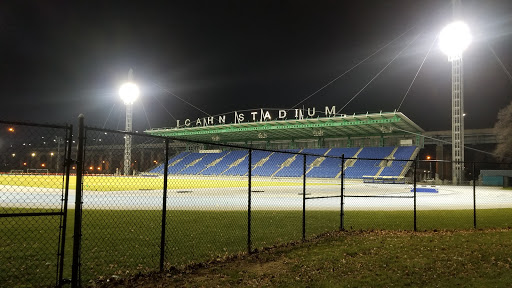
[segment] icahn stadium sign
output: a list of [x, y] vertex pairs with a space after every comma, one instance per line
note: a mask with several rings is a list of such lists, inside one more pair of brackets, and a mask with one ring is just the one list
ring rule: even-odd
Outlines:
[[229, 124], [235, 124], [247, 122], [263, 122], [275, 120], [287, 120], [292, 119], [299, 120], [311, 118], [326, 117], [326, 118], [341, 117], [346, 117], [346, 114], [336, 114], [336, 106], [325, 106], [325, 110], [319, 110], [314, 107], [310, 108], [294, 109], [265, 109], [263, 108], [251, 111], [234, 111], [233, 114], [224, 114], [216, 116], [212, 116], [201, 118], [197, 118], [196, 120], [186, 119], [183, 121], [177, 120], [176, 128], [196, 127]]

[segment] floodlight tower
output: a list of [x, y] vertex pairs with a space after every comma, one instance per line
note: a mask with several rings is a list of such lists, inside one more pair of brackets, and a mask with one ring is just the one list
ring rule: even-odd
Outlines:
[[[119, 90], [119, 94], [125, 105], [126, 109], [126, 121], [125, 132], [132, 132], [132, 128], [133, 104], [138, 97], [140, 92], [138, 86], [132, 82], [133, 75], [133, 71], [134, 70], [130, 69], [128, 75], [128, 82], [121, 85]], [[132, 136], [127, 134], [125, 136], [124, 166], [124, 175], [129, 175], [130, 173], [131, 160]]]
[[441, 50], [448, 56], [448, 60], [452, 63], [452, 162], [452, 180], [454, 185], [460, 184], [463, 179], [464, 159], [464, 124], [463, 93], [463, 68], [462, 53], [469, 45], [472, 39], [468, 26], [463, 22], [458, 20], [460, 13], [460, 0], [453, 0], [453, 7], [455, 22], [451, 23], [441, 30], [439, 37], [439, 45]]

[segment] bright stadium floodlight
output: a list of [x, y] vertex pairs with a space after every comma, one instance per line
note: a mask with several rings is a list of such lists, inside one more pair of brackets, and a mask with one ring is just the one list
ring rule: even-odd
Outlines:
[[134, 83], [132, 82], [128, 82], [121, 85], [119, 90], [119, 94], [125, 105], [130, 105], [134, 103], [137, 99], [140, 93], [138, 86]]
[[441, 30], [439, 37], [439, 44], [440, 50], [448, 56], [449, 61], [461, 58], [462, 56], [462, 52], [468, 47], [472, 40], [472, 36], [470, 32], [469, 28], [463, 21], [457, 21], [449, 24]]

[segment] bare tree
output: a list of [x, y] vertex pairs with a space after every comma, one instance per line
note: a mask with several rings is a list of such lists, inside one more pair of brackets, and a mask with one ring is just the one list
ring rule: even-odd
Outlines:
[[498, 119], [494, 127], [498, 142], [495, 154], [502, 160], [506, 159], [511, 160], [512, 158], [512, 103], [506, 107], [500, 110], [498, 114]]

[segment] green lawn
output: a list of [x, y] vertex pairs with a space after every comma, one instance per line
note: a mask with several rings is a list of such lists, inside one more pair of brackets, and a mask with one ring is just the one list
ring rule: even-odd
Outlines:
[[191, 270], [185, 273], [173, 272], [123, 280], [106, 286], [123, 287], [127, 286], [134, 287], [512, 287], [512, 262], [510, 252], [512, 248], [512, 230], [508, 229], [497, 230], [443, 231], [438, 232], [382, 231], [333, 233], [334, 235], [313, 240], [302, 245], [283, 247], [234, 260], [210, 265]]
[[[143, 210], [83, 210], [82, 274], [85, 283], [90, 280], [113, 275], [131, 275], [140, 272], [154, 271], [158, 269], [160, 251], [161, 211]], [[247, 251], [247, 211], [168, 211], [166, 233], [166, 250], [165, 257], [166, 267], [177, 266], [219, 258]], [[52, 285], [55, 281], [55, 271], [57, 256], [58, 216], [45, 217], [0, 218], [0, 263], [8, 263], [0, 266], [0, 286], [33, 285]], [[252, 211], [252, 248], [257, 249], [291, 241], [301, 240], [302, 236], [302, 211]], [[409, 211], [347, 211], [345, 215], [345, 228], [349, 230], [364, 230], [379, 229], [399, 231], [413, 229], [413, 213]], [[451, 211], [418, 211], [418, 230], [449, 229], [469, 229], [473, 227], [473, 211], [459, 210]], [[339, 229], [339, 211], [307, 211], [306, 216], [306, 237], [310, 238], [314, 235]], [[512, 209], [478, 210], [478, 227], [512, 227]], [[73, 228], [72, 224], [68, 224], [65, 278], [70, 278], [72, 232]], [[69, 210], [69, 223], [73, 223], [73, 210]], [[410, 246], [417, 245], [411, 240]]]

